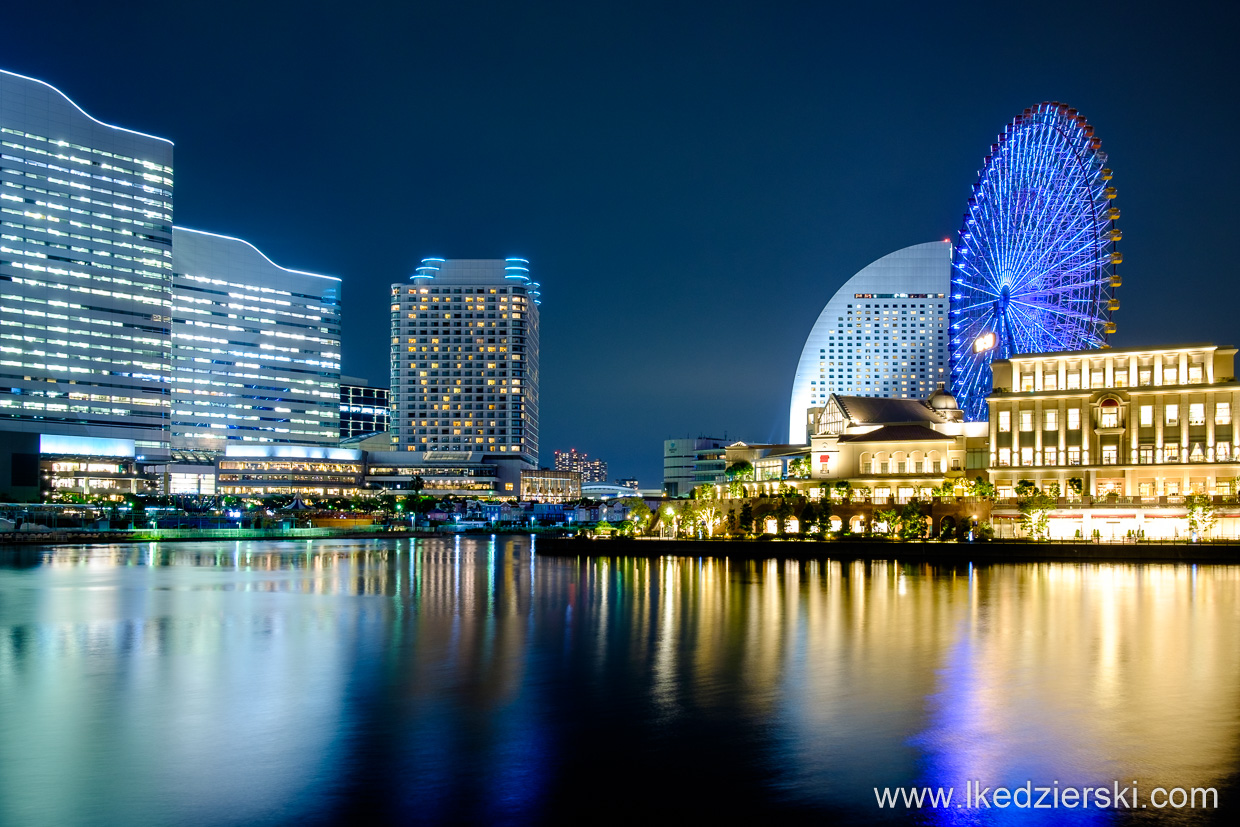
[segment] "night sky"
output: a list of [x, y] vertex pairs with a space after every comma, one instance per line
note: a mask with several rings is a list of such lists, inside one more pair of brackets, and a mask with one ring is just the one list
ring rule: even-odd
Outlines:
[[422, 257], [527, 258], [542, 287], [541, 453], [548, 466], [554, 449], [573, 447], [609, 461], [611, 477], [637, 475], [644, 487], [660, 484], [662, 439], [705, 434], [760, 443], [785, 439], [790, 388], [800, 350], [816, 316], [840, 284], [871, 261], [900, 247], [954, 235], [982, 159], [1004, 125], [1024, 108], [1042, 100], [1066, 101], [1090, 119], [1110, 156], [1124, 236], [1117, 346], [1239, 342], [1233, 242], [1237, 217], [1235, 5], [1177, 3], [1142, 12], [1130, 4], [910, 4], [590, 2], [175, 2], [59, 3], [7, 4], [0, 14], [0, 68], [46, 80], [99, 119], [176, 141], [176, 224], [243, 237], [281, 265], [339, 276], [344, 280], [343, 372], [387, 384], [388, 284], [405, 279]]

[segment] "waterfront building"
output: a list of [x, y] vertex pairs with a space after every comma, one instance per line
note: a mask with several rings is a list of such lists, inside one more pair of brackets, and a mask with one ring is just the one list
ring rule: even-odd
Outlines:
[[605, 483], [607, 479], [607, 462], [599, 459], [590, 460], [585, 452], [580, 453], [573, 447], [567, 451], [555, 450], [554, 455], [554, 466], [556, 470], [581, 471], [583, 483]]
[[0, 70], [0, 284], [0, 426], [7, 430], [133, 440], [139, 457], [166, 457], [169, 446], [173, 248], [173, 142], [96, 120], [48, 83]]
[[890, 253], [865, 267], [839, 288], [820, 314], [806, 340], [794, 377], [789, 413], [789, 443], [807, 443], [806, 410], [824, 406], [831, 393], [853, 396], [923, 399], [945, 380], [950, 366], [947, 324], [952, 248], [948, 241], [919, 244]]
[[390, 388], [372, 385], [364, 379], [342, 376], [340, 382], [340, 422], [339, 435], [342, 440], [358, 436], [385, 432], [389, 430], [390, 408]]
[[538, 467], [539, 357], [539, 285], [530, 279], [528, 262], [523, 259], [489, 260], [452, 260], [425, 258], [409, 281], [391, 285], [391, 380], [392, 430], [396, 450], [411, 452], [478, 452], [489, 462], [512, 466], [515, 474]]
[[171, 445], [173, 449], [217, 452], [233, 442], [252, 442], [335, 446], [339, 440], [340, 376], [340, 279], [281, 267], [244, 240], [178, 227], [173, 234], [172, 398]]
[[945, 481], [963, 482], [970, 473], [985, 478], [986, 423], [966, 423], [955, 399], [941, 388], [924, 400], [889, 399], [832, 395], [827, 402], [811, 442], [811, 479], [845, 483], [875, 503], [906, 503], [915, 499], [929, 502]]
[[701, 436], [697, 438], [671, 439], [664, 441], [664, 468], [663, 493], [670, 497], [688, 496], [696, 486], [721, 483], [725, 480], [727, 442], [722, 439]]
[[271, 494], [289, 494], [311, 496], [353, 497], [358, 495], [362, 489], [364, 472], [364, 455], [362, 451], [330, 447], [245, 443], [230, 443], [216, 462], [217, 490], [220, 494], [238, 496], [261, 496]]
[[579, 500], [582, 495], [582, 482], [581, 473], [576, 471], [563, 471], [543, 468], [534, 470], [523, 470], [520, 474], [520, 497], [522, 501], [532, 501], [558, 503]]
[[[1240, 466], [1240, 442], [1232, 419], [1240, 404], [1240, 385], [1234, 370], [1236, 347], [1193, 344], [1173, 347], [1091, 350], [1018, 356], [993, 362], [994, 392], [988, 397], [990, 474], [998, 502], [1008, 508], [996, 510], [996, 517], [1016, 521], [1017, 487], [1023, 480], [1059, 499], [1059, 506], [1050, 515], [1052, 537], [1127, 536], [1130, 531], [1150, 538], [1188, 535], [1184, 498], [1191, 494], [1212, 498], [1232, 521]], [[1220, 533], [1235, 534], [1232, 523]]]
[[368, 490], [390, 492], [419, 490], [427, 496], [442, 497], [452, 496], [515, 499], [520, 491], [520, 469], [511, 462], [498, 462], [482, 451], [435, 451], [419, 452], [389, 451], [366, 451], [365, 483]]

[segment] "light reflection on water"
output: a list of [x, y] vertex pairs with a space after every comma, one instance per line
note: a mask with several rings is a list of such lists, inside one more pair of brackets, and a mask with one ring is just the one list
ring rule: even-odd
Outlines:
[[[1224, 807], [1234, 794], [1240, 735], [1240, 569], [1228, 567], [1035, 564], [947, 567], [878, 562], [735, 562], [678, 558], [566, 560], [533, 556], [525, 538], [420, 541], [223, 542], [0, 551], [0, 824], [183, 824], [478, 821], [491, 823], [763, 813], [784, 820], [877, 820], [873, 787], [911, 785], [1024, 785], [1217, 786]], [[915, 820], [933, 823], [1027, 823], [1035, 813], [1010, 811], [922, 813]], [[1115, 813], [1058, 811], [1048, 820], [1113, 823]]]

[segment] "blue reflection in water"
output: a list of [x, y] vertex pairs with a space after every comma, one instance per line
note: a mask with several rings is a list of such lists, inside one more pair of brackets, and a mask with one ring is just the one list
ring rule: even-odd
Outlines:
[[[702, 558], [534, 559], [528, 537], [491, 536], [436, 540], [201, 543], [5, 551], [0, 559], [0, 824], [500, 823], [604, 820], [730, 819], [759, 815], [782, 822], [1036, 823], [1033, 812], [1012, 810], [879, 811], [872, 790], [903, 785], [953, 786], [958, 800], [968, 779], [987, 785], [1124, 783], [1216, 786], [1228, 804], [1240, 748], [1240, 575], [1227, 567], [1070, 565], [932, 567], [894, 562], [731, 562]], [[1058, 810], [1048, 821], [1124, 821], [1127, 813]]]

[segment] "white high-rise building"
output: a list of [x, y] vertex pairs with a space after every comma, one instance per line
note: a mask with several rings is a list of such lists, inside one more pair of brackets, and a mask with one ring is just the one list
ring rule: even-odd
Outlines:
[[132, 439], [139, 454], [160, 455], [168, 450], [170, 402], [170, 309], [172, 298], [173, 148], [172, 141], [97, 121], [49, 83], [0, 70], [0, 392], [0, 430]]
[[514, 458], [534, 468], [538, 464], [539, 284], [530, 280], [528, 262], [523, 259], [489, 260], [450, 260], [427, 258], [408, 281], [391, 285], [391, 427], [399, 451], [425, 452], [429, 461], [444, 453], [474, 452], [489, 459]]
[[335, 446], [339, 439], [341, 331], [339, 278], [279, 267], [251, 244], [239, 239], [178, 227], [173, 233], [172, 392], [171, 447], [175, 449], [216, 452], [235, 442], [285, 443]]
[[825, 405], [830, 394], [900, 398], [927, 398], [949, 373], [948, 312], [952, 248], [949, 241], [921, 243], [893, 252], [866, 266], [839, 288], [818, 317], [806, 341], [795, 374], [790, 403], [789, 443], [804, 444], [807, 438], [807, 409]]

